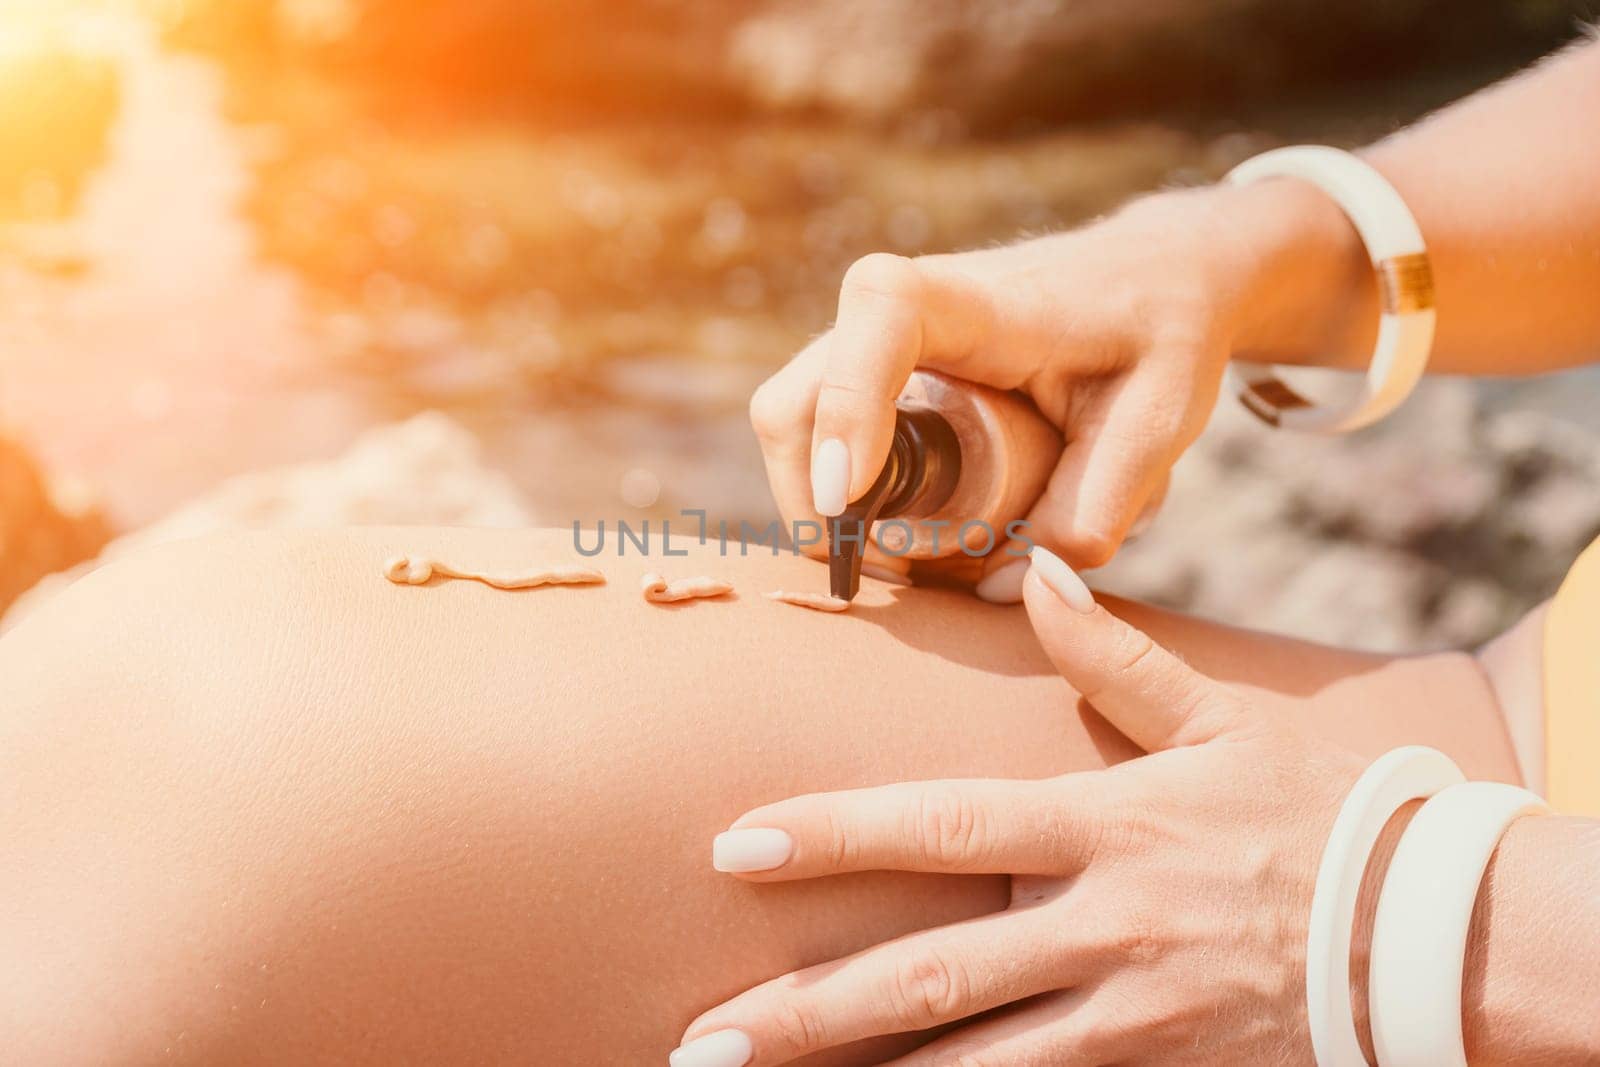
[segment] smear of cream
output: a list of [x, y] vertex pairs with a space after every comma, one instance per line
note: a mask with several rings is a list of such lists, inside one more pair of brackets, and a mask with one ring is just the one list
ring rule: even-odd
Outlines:
[[641, 583], [644, 597], [648, 601], [654, 603], [670, 603], [699, 598], [719, 597], [730, 592], [735, 588], [731, 583], [706, 576], [702, 576], [669, 581], [659, 574], [652, 572], [644, 575]]
[[385, 565], [385, 578], [397, 584], [423, 585], [435, 577], [478, 581], [495, 588], [510, 590], [526, 589], [546, 585], [604, 584], [604, 574], [592, 568], [575, 565], [562, 565], [541, 568], [519, 573], [491, 573], [463, 569], [429, 559], [414, 559], [403, 555], [389, 559]]
[[778, 590], [766, 593], [768, 599], [823, 612], [838, 613], [846, 611], [850, 607], [850, 602], [827, 594]]

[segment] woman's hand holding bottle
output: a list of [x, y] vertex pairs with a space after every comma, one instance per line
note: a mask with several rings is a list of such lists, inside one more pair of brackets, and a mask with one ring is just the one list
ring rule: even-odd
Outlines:
[[[893, 430], [896, 398], [918, 367], [1027, 395], [1066, 438], [1066, 450], [1026, 520], [1028, 540], [1054, 549], [1076, 567], [1107, 563], [1140, 517], [1160, 505], [1171, 465], [1200, 432], [1210, 414], [1229, 355], [1248, 350], [1296, 351], [1338, 342], [1330, 336], [1362, 309], [1329, 315], [1329, 296], [1361, 291], [1363, 268], [1360, 241], [1335, 206], [1310, 186], [1278, 181], [1247, 188], [1220, 187], [1155, 194], [1082, 229], [993, 249], [909, 259], [881, 253], [858, 260], [843, 278], [836, 324], [757, 390], [750, 409], [779, 508], [790, 523], [835, 515], [870, 486], [885, 462]], [[1017, 601], [1026, 564], [1023, 547], [991, 553], [978, 591], [990, 599]], [[875, 563], [905, 571], [907, 562], [876, 555]]]

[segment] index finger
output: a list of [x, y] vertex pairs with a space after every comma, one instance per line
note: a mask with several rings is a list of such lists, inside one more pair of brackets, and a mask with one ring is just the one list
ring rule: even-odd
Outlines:
[[857, 261], [846, 274], [841, 287], [838, 314], [819, 387], [813, 434], [813, 487], [816, 510], [825, 515], [835, 515], [869, 488], [887, 460], [895, 419], [895, 401], [919, 364], [938, 369], [959, 361], [971, 350], [981, 303], [957, 273], [923, 271], [913, 260], [880, 252]]
[[[749, 418], [762, 452], [771, 493], [788, 529], [798, 538], [798, 522], [813, 522], [819, 539], [823, 528], [820, 519], [812, 507], [810, 449], [813, 422], [822, 373], [833, 334], [826, 333], [818, 337], [756, 389], [749, 404]], [[811, 555], [820, 555], [823, 551], [816, 542], [803, 546]]]
[[747, 812], [714, 841], [713, 864], [718, 870], [758, 881], [783, 881], [870, 870], [976, 874], [1067, 874], [1086, 865], [1097, 844], [1110, 803], [1106, 791], [1111, 785], [1094, 771], [1043, 780], [950, 780], [906, 783], [796, 797]]
[[1082, 579], [1059, 557], [1041, 546], [1035, 546], [1022, 590], [1028, 614], [1044, 650], [1067, 681], [1110, 722], [1147, 752], [1205, 742], [1241, 725], [1247, 709], [1235, 692], [1196, 670], [1143, 632], [1098, 605]]

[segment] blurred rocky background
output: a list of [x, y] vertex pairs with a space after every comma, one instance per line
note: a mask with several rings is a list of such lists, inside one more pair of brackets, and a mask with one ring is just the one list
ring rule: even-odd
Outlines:
[[[2, 0], [0, 15], [0, 419], [14, 440], [0, 448], [0, 608], [40, 577], [98, 552], [233, 526], [430, 522], [507, 525], [671, 516], [684, 506], [763, 524], [773, 513], [743, 408], [750, 389], [828, 321], [842, 269], [865, 251], [933, 252], [1074, 224], [1152, 187], [1209, 180], [1246, 155], [1288, 140], [1359, 144], [1508, 73], [1578, 35], [1600, 0], [1522, 0], [1466, 5], [1435, 0], [1013, 0], [1009, 2], [781, 0]], [[1242, 624], [1387, 650], [1476, 643], [1549, 594], [1578, 550], [1600, 531], [1600, 372], [1515, 383], [1430, 382], [1394, 420], [1337, 441], [1270, 434], [1227, 404], [1179, 470], [1162, 518], [1099, 577], [1102, 586]]]

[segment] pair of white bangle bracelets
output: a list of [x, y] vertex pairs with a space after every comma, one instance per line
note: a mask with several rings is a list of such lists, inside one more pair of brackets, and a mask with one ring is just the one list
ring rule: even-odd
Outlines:
[[1367, 1062], [1359, 1042], [1351, 1003], [1349, 962], [1357, 903], [1366, 867], [1382, 831], [1400, 808], [1413, 800], [1429, 797], [1465, 779], [1452, 760], [1432, 748], [1410, 746], [1393, 750], [1376, 760], [1356, 781], [1336, 817], [1319, 865], [1308, 926], [1306, 973], [1308, 1025], [1318, 1067], [1366, 1067]]
[[1281, 380], [1270, 365], [1235, 361], [1228, 365], [1226, 383], [1248, 410], [1273, 426], [1325, 433], [1346, 432], [1369, 425], [1394, 410], [1413, 390], [1425, 370], [1432, 345], [1436, 318], [1431, 266], [1418, 224], [1398, 193], [1377, 170], [1346, 151], [1322, 146], [1295, 146], [1269, 151], [1238, 164], [1224, 179], [1232, 184], [1247, 184], [1273, 177], [1292, 177], [1315, 185], [1341, 208], [1362, 239], [1378, 277], [1381, 315], [1375, 348], [1360, 395], [1345, 403], [1319, 407]]
[[1439, 751], [1420, 746], [1407, 746], [1380, 756], [1356, 782], [1337, 816], [1319, 867], [1309, 924], [1307, 950], [1307, 1009], [1313, 1050], [1319, 1067], [1366, 1067], [1351, 1009], [1349, 959], [1357, 899], [1371, 854], [1385, 826], [1405, 803], [1428, 798], [1401, 837], [1380, 890], [1370, 956], [1369, 1007], [1379, 1067], [1466, 1067], [1462, 1023], [1462, 984], [1471, 917], [1486, 867], [1505, 830], [1520, 815], [1544, 810], [1543, 800], [1525, 789], [1497, 783], [1466, 782], [1458, 767]]
[[1548, 810], [1543, 800], [1527, 790], [1502, 783], [1470, 782], [1444, 789], [1422, 806], [1404, 833], [1386, 872], [1373, 928], [1369, 978], [1369, 1003], [1374, 1043], [1380, 1067], [1467, 1067], [1462, 1020], [1464, 966], [1472, 915], [1487, 865], [1510, 824], [1521, 816]]

